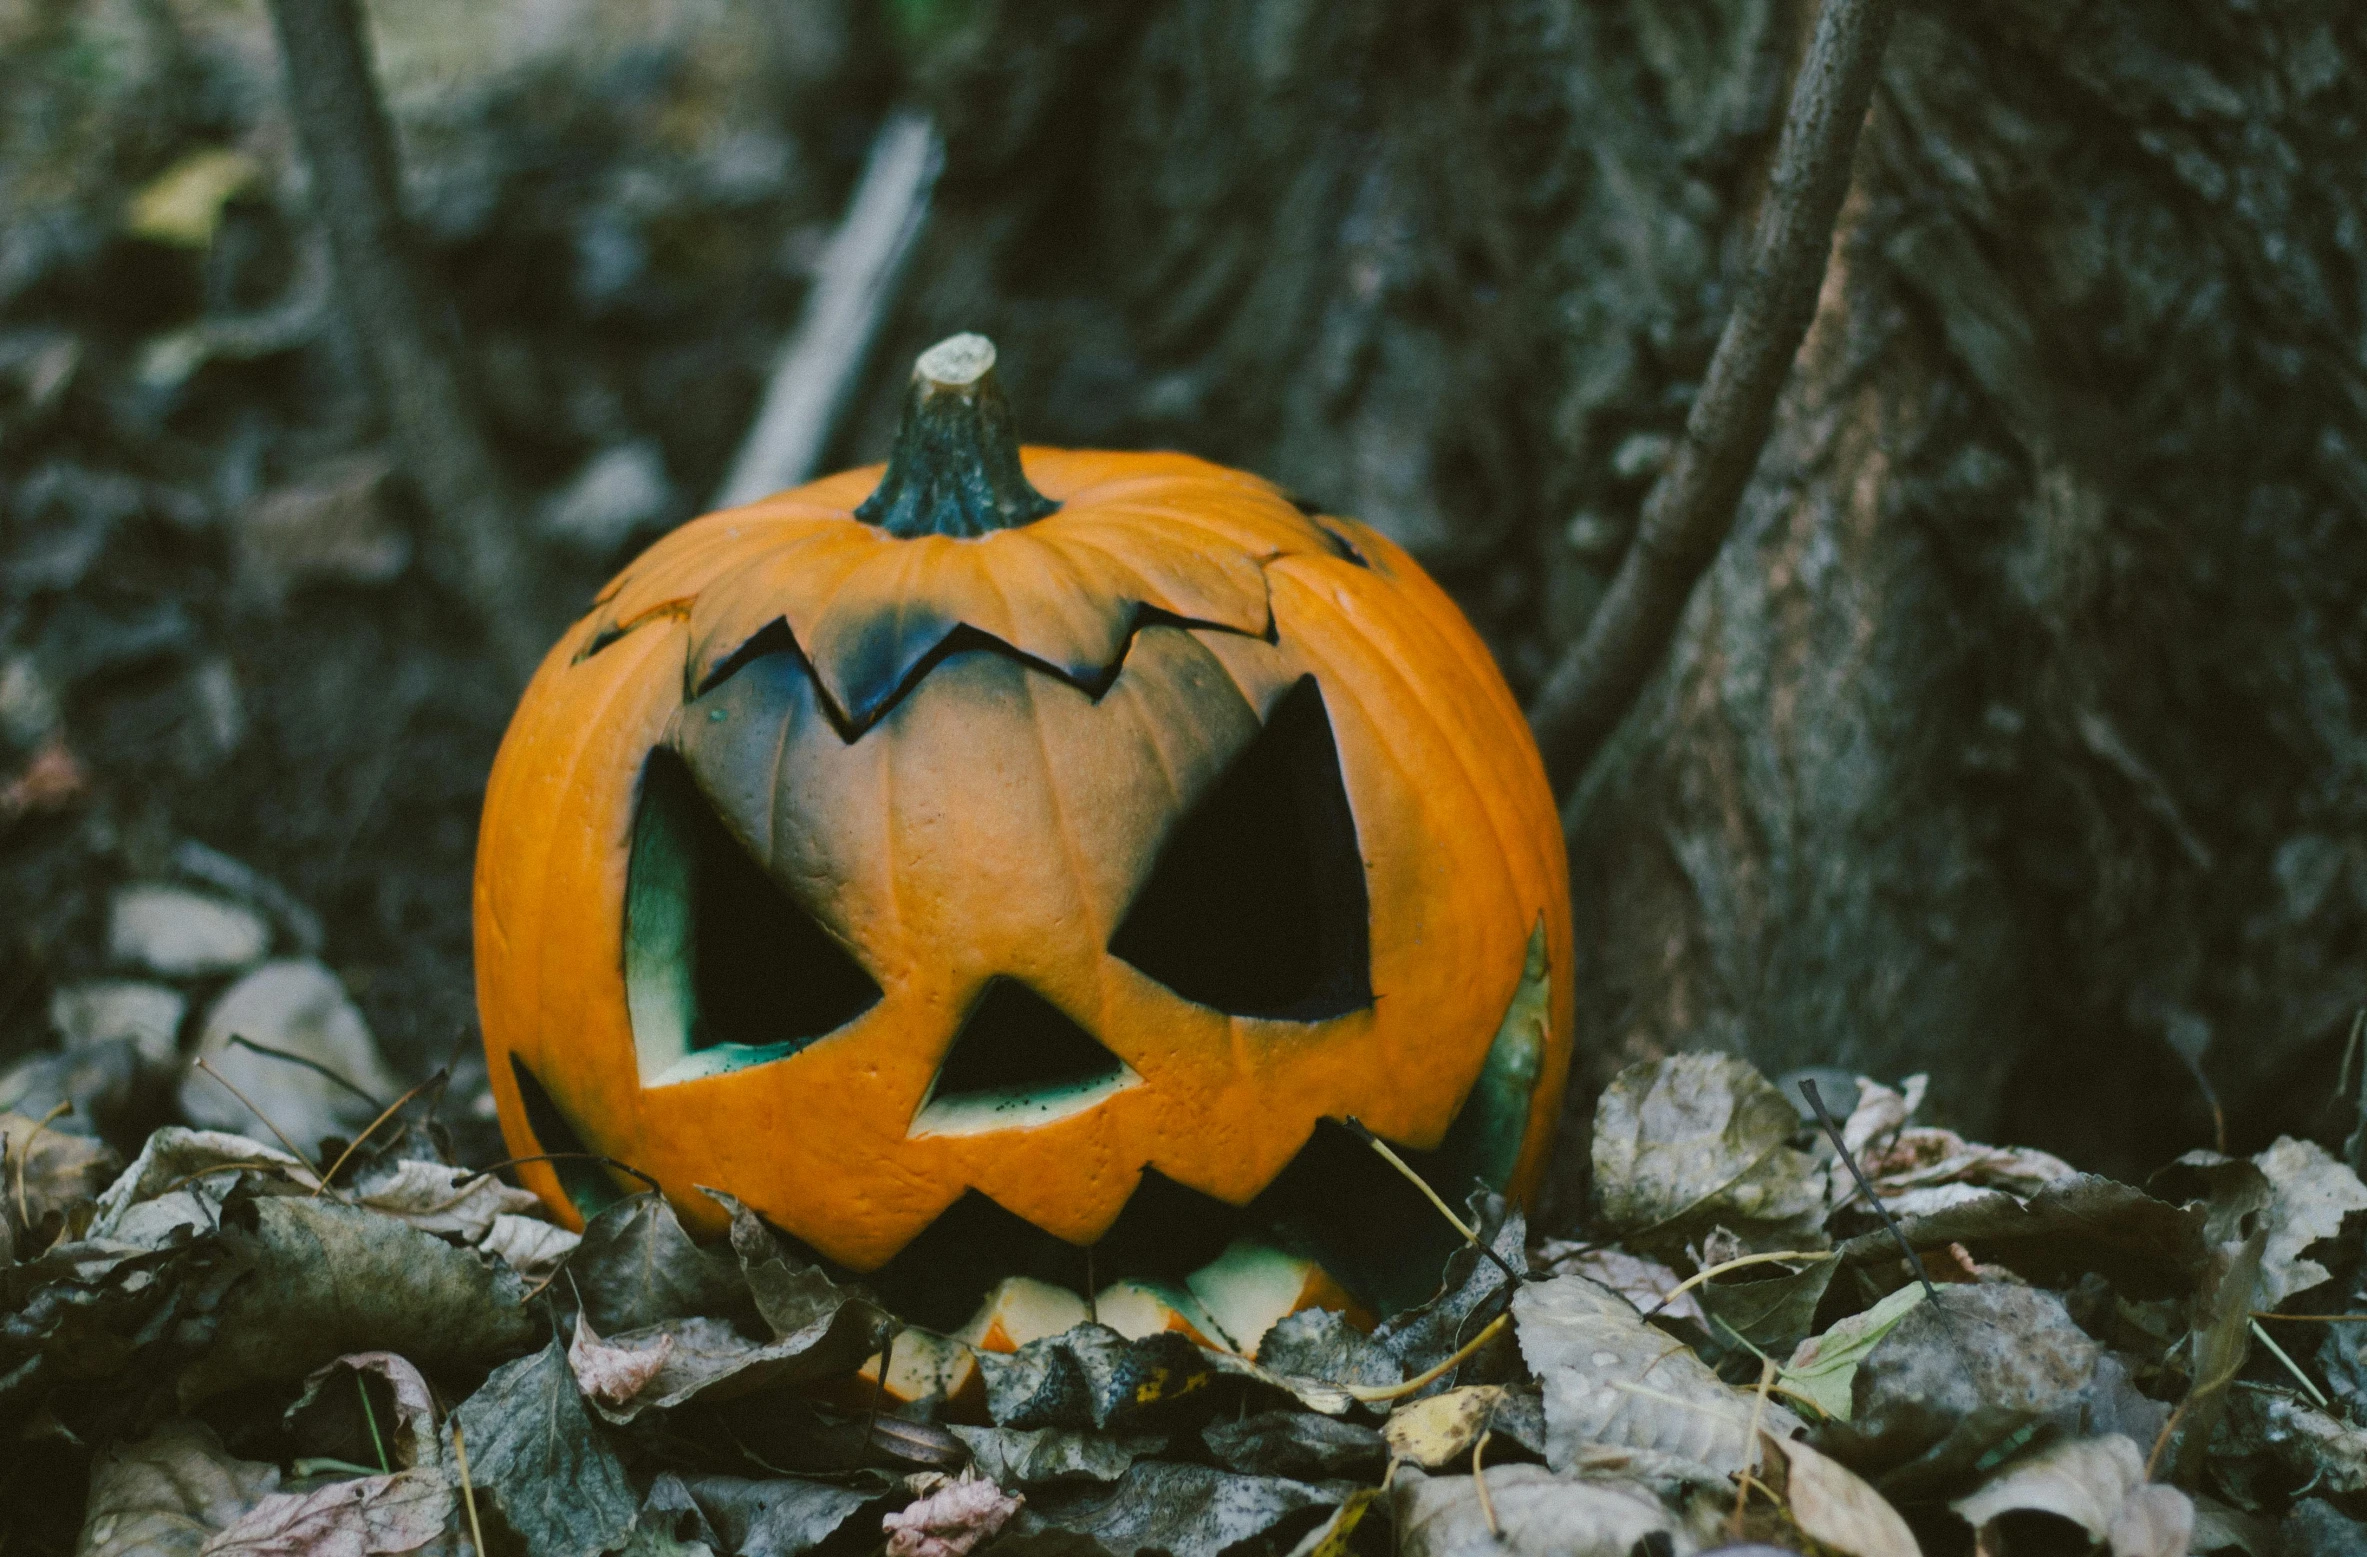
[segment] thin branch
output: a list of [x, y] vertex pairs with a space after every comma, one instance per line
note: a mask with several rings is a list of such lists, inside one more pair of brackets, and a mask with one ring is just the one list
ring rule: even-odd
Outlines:
[[1845, 1133], [1822, 1099], [1814, 1080], [1803, 1079], [1799, 1087], [1859, 1191], [1891, 1235], [1928, 1298], [1936, 1304], [1939, 1296], [1912, 1242], [1891, 1210], [1883, 1204], [1846, 1141]]
[[1692, 589], [1722, 546], [1773, 421], [1776, 402], [1815, 311], [1839, 210], [1850, 181], [1854, 151], [1896, 8], [1895, 0], [1825, 0], [1796, 81], [1752, 240], [1747, 274], [1669, 465], [1648, 497], [1635, 535], [1600, 605], [1577, 642], [1564, 653], [1535, 699], [1528, 716], [1557, 793], [1567, 792], [1628, 710], [1666, 651]]
[[343, 1089], [374, 1109], [382, 1109], [386, 1106], [374, 1095], [359, 1086], [325, 1063], [305, 1055], [256, 1042], [241, 1034], [233, 1034], [225, 1045], [240, 1047], [269, 1058], [310, 1070]]
[[937, 131], [926, 116], [903, 110], [890, 116], [877, 133], [849, 208], [820, 259], [802, 318], [775, 362], [759, 412], [713, 502], [717, 508], [741, 505], [805, 481], [814, 473], [894, 295], [926, 213], [944, 153]]
[[488, 446], [452, 332], [432, 298], [400, 211], [398, 162], [356, 0], [269, 0], [283, 61], [289, 110], [311, 174], [311, 199], [329, 239], [343, 303], [371, 368], [403, 467], [430, 512], [439, 574], [471, 604], [506, 668], [523, 681], [544, 649], [531, 611], [514, 512]]

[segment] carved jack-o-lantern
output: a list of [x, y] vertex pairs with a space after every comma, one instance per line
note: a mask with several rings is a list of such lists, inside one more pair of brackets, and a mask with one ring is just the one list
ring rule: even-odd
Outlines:
[[[655, 1176], [693, 1227], [722, 1222], [701, 1186], [727, 1191], [924, 1322], [950, 1326], [998, 1279], [1185, 1281], [1231, 1248], [1307, 1257], [1376, 1308], [1426, 1294], [1449, 1230], [1339, 1122], [1352, 1119], [1401, 1149], [1452, 1200], [1479, 1181], [1525, 1196], [1540, 1172], [1568, 1055], [1570, 925], [1556, 812], [1517, 707], [1458, 610], [1399, 548], [1355, 522], [1307, 514], [1265, 481], [1184, 456], [1017, 449], [983, 339], [959, 336], [923, 356], [892, 460], [684, 525], [627, 568], [546, 659], [509, 728], [486, 800], [475, 896], [480, 1005], [494, 1091], [515, 1153], [600, 1153]], [[630, 1182], [573, 1157], [523, 1172], [564, 1217], [590, 1213]]]

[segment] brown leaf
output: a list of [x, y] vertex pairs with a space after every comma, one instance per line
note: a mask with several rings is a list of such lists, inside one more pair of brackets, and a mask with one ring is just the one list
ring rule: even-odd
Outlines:
[[1665, 1302], [1666, 1296], [1681, 1285], [1682, 1278], [1668, 1265], [1610, 1245], [1581, 1247], [1550, 1240], [1541, 1251], [1552, 1274], [1582, 1276], [1621, 1295], [1641, 1312], [1657, 1311], [1672, 1319], [1687, 1320], [1706, 1325], [1707, 1319], [1691, 1292], [1681, 1293], [1674, 1302]]
[[72, 1207], [93, 1201], [115, 1176], [122, 1162], [111, 1146], [92, 1138], [43, 1127], [39, 1121], [10, 1113], [0, 1114], [0, 1161], [7, 1165], [0, 1177], [0, 1195], [5, 1195], [7, 1216], [20, 1234], [41, 1228], [51, 1213], [65, 1214]]
[[625, 1406], [657, 1377], [674, 1350], [674, 1336], [661, 1332], [641, 1345], [629, 1348], [601, 1342], [588, 1314], [579, 1314], [568, 1353], [569, 1364], [582, 1391], [596, 1403], [611, 1408]]
[[2114, 1517], [2108, 1539], [2113, 1557], [2186, 1557], [2196, 1529], [2196, 1512], [2192, 1499], [2176, 1488], [2155, 1484], [2137, 1488]]
[[1589, 1446], [1651, 1451], [1697, 1462], [1719, 1479], [1756, 1461], [1750, 1442], [1751, 1423], [1778, 1437], [1798, 1432], [1800, 1421], [1779, 1404], [1758, 1405], [1749, 1392], [1730, 1387], [1684, 1344], [1647, 1324], [1624, 1299], [1580, 1277], [1566, 1276], [1523, 1286], [1512, 1304], [1521, 1353], [1544, 1388], [1548, 1463], [1558, 1470], [1571, 1470]]
[[[763, 1389], [790, 1388], [850, 1374], [879, 1349], [886, 1321], [870, 1304], [851, 1300], [803, 1330], [772, 1342], [753, 1342], [727, 1321], [708, 1317], [679, 1319], [625, 1333], [601, 1344], [608, 1350], [657, 1354], [657, 1366], [639, 1386], [616, 1399], [586, 1390], [594, 1408], [607, 1420], [623, 1425], [647, 1409], [672, 1407], [700, 1397], [726, 1398]], [[615, 1381], [621, 1385], [635, 1363], [619, 1362]]]
[[1848, 1557], [1922, 1557], [1915, 1536], [1895, 1508], [1861, 1477], [1802, 1442], [1769, 1440], [1772, 1447], [1785, 1461], [1784, 1493], [1794, 1524], [1818, 1543]]
[[2303, 1254], [2312, 1245], [2339, 1235], [2346, 1214], [2367, 1210], [2367, 1188], [2355, 1173], [2314, 1142], [2284, 1136], [2252, 1159], [2269, 1180], [2274, 1195], [2265, 1213], [2267, 1230], [2255, 1307], [2274, 1309], [2291, 1296], [2330, 1280], [2328, 1268]]
[[[441, 1454], [434, 1397], [425, 1379], [407, 1359], [390, 1352], [364, 1352], [341, 1357], [309, 1374], [298, 1398], [282, 1416], [287, 1427], [317, 1446], [325, 1433], [335, 1433], [344, 1451], [336, 1457], [359, 1460], [383, 1445], [392, 1469], [436, 1464]], [[382, 1383], [393, 1407], [390, 1420], [377, 1420], [374, 1407], [365, 1421], [359, 1387], [371, 1378]]]
[[282, 1197], [254, 1201], [255, 1226], [232, 1240], [253, 1266], [222, 1300], [216, 1343], [181, 1380], [182, 1398], [191, 1402], [245, 1382], [297, 1378], [345, 1352], [380, 1349], [398, 1352], [427, 1367], [483, 1365], [532, 1345], [538, 1322], [522, 1301], [523, 1286], [507, 1268], [390, 1219], [324, 1199]]
[[437, 1468], [420, 1468], [398, 1473], [337, 1482], [303, 1493], [283, 1493], [267, 1497], [204, 1545], [199, 1557], [383, 1557], [415, 1551], [437, 1539], [454, 1513], [456, 1493]]
[[[1962, 1242], [1981, 1262], [2002, 1263], [2033, 1283], [2070, 1286], [2092, 1270], [2145, 1294], [2182, 1290], [2203, 1249], [2203, 1215], [2097, 1175], [2076, 1174], [2049, 1184], [2024, 1201], [2002, 1191], [1984, 1190], [1929, 1214], [1901, 1216], [1902, 1232], [1920, 1252]], [[1896, 1240], [1886, 1228], [1845, 1240], [1837, 1250], [1844, 1265], [1896, 1268], [1900, 1262]]]
[[443, 1163], [405, 1159], [386, 1164], [363, 1177], [350, 1194], [354, 1202], [426, 1232], [453, 1237], [470, 1244], [483, 1244], [499, 1216], [532, 1213], [541, 1205], [535, 1194], [505, 1184], [495, 1176]]
[[1383, 1430], [1392, 1457], [1429, 1470], [1466, 1461], [1481, 1433], [1486, 1431], [1511, 1390], [1499, 1385], [1477, 1385], [1457, 1388], [1401, 1407], [1391, 1413]]
[[1411, 1470], [1402, 1471], [1394, 1483], [1393, 1504], [1401, 1557], [1626, 1557], [1650, 1536], [1674, 1537], [1678, 1527], [1658, 1497], [1629, 1482], [1559, 1478], [1542, 1466], [1510, 1465], [1485, 1470], [1488, 1502], [1484, 1506], [1472, 1475], [1432, 1476]]
[[1018, 1495], [1005, 1493], [990, 1479], [950, 1480], [901, 1511], [884, 1515], [881, 1528], [887, 1534], [887, 1557], [965, 1557], [974, 1549], [994, 1537], [1018, 1510], [1024, 1500]]
[[2145, 1480], [2144, 1449], [2123, 1435], [2067, 1440], [2011, 1463], [1992, 1476], [1975, 1492], [1951, 1501], [1950, 1507], [1979, 1532], [2009, 1513], [2040, 1513], [2067, 1520], [2083, 1530], [2092, 1544], [2104, 1542], [2119, 1508]]
[[210, 1427], [192, 1420], [172, 1421], [147, 1438], [103, 1453], [93, 1472], [77, 1557], [194, 1557], [220, 1529], [233, 1523], [276, 1488], [281, 1474], [276, 1466], [241, 1461], [228, 1456]]
[[1603, 1221], [1643, 1252], [1674, 1251], [1718, 1225], [1730, 1228], [1754, 1248], [1818, 1247], [1825, 1204], [1824, 1176], [1814, 1158], [1786, 1144], [1799, 1127], [1799, 1114], [1780, 1092], [1748, 1063], [1732, 1055], [1692, 1053], [1634, 1065], [1618, 1074], [1597, 1103], [1592, 1153], [1595, 1189]]

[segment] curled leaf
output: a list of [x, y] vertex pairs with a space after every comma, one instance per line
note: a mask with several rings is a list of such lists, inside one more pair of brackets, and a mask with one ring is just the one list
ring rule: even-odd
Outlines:
[[963, 1557], [998, 1533], [1022, 1505], [1020, 1496], [1005, 1493], [992, 1479], [950, 1480], [901, 1511], [884, 1515], [882, 1522], [888, 1557]]
[[1787, 1145], [1799, 1126], [1799, 1114], [1777, 1089], [1745, 1061], [1727, 1054], [1689, 1053], [1631, 1066], [1615, 1077], [1598, 1102], [1592, 1149], [1594, 1183], [1602, 1220], [1643, 1253], [1681, 1248], [1716, 1225], [1731, 1228], [1752, 1248], [1814, 1247], [1800, 1240], [1818, 1237], [1825, 1203], [1824, 1176], [1814, 1158]]

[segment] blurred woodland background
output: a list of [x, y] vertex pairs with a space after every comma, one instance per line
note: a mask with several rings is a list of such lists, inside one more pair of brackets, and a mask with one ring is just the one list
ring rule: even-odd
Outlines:
[[[1568, 801], [1582, 1022], [1561, 1203], [1576, 1189], [1593, 1092], [1623, 1063], [1684, 1046], [1895, 1077], [1927, 1069], [1948, 1118], [2106, 1171], [2137, 1172], [2214, 1136], [2206, 1077], [2239, 1151], [2287, 1130], [2342, 1133], [2336, 1081], [2367, 966], [2367, 14], [2348, 0], [1918, 0], [1894, 32], [1818, 314], [1742, 512], [1658, 676]], [[946, 148], [930, 214], [823, 467], [881, 458], [912, 354], [954, 329], [989, 333], [1031, 442], [1184, 449], [1255, 470], [1398, 537], [1455, 592], [1525, 697], [1585, 621], [1625, 547], [1728, 309], [1810, 7], [1780, 0], [383, 0], [367, 6], [414, 222], [512, 491], [530, 635], [548, 641], [619, 562], [708, 503], [731, 462], [882, 122], [901, 106], [933, 116]], [[515, 687], [408, 489], [317, 234], [262, 0], [0, 0], [0, 1063], [21, 1113], [76, 1088], [132, 1140], [169, 1108], [169, 1062], [238, 962], [160, 963], [122, 889], [177, 881], [238, 903], [279, 954], [322, 958], [403, 1079], [456, 1060], [461, 1124], [482, 1132], [467, 919], [475, 814]], [[75, 992], [144, 964], [182, 998], [146, 1059], [100, 1066]]]

